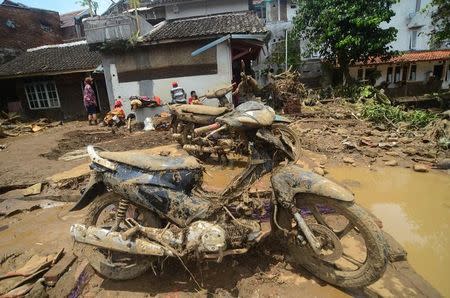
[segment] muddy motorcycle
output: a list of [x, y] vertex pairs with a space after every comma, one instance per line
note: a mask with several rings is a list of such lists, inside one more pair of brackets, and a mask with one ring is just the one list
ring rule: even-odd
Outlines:
[[[227, 159], [227, 154], [230, 152], [243, 155], [249, 155], [247, 150], [249, 140], [246, 134], [241, 130], [227, 129], [233, 126], [224, 126], [219, 123], [228, 117], [234, 118], [233, 110], [229, 107], [216, 107], [204, 105], [172, 105], [169, 107], [172, 117], [171, 127], [173, 138], [179, 142], [187, 152], [201, 159], [206, 159], [212, 154], [216, 154], [219, 159]], [[276, 114], [270, 107], [265, 107], [272, 112], [267, 119], [252, 118], [252, 123], [247, 123], [248, 126], [264, 126], [271, 130], [276, 135], [282, 135], [284, 139], [289, 140], [296, 149], [296, 156], [299, 157], [300, 141], [298, 137], [287, 125], [291, 120]], [[257, 107], [262, 105], [257, 102], [251, 101], [237, 107], [238, 113]], [[219, 97], [225, 97], [225, 93], [231, 89], [221, 89], [208, 98]]]
[[[274, 232], [278, 237], [267, 238], [272, 241], [276, 239], [285, 245], [293, 260], [321, 279], [339, 287], [361, 287], [375, 282], [383, 273], [387, 264], [384, 239], [380, 230], [369, 213], [357, 205], [351, 192], [319, 175], [307, 171], [292, 163], [295, 158], [294, 148], [280, 136], [274, 135], [269, 125], [260, 125], [263, 119], [271, 117], [272, 113], [266, 106], [253, 107], [247, 110], [235, 109], [232, 116], [217, 120], [220, 124], [242, 130], [248, 139], [249, 154], [247, 166], [222, 192], [211, 192], [202, 187], [203, 168], [193, 156], [173, 157], [127, 152], [111, 152], [88, 146], [92, 172], [88, 186], [72, 211], [89, 208], [83, 224], [74, 224], [70, 231], [80, 254], [85, 255], [95, 270], [106, 278], [120, 280], [135, 278], [143, 273], [166, 257], [175, 257], [182, 261], [191, 258], [203, 261], [211, 260], [220, 262], [225, 256], [243, 254]], [[253, 183], [267, 173], [271, 175], [272, 191], [252, 193], [249, 189]]]

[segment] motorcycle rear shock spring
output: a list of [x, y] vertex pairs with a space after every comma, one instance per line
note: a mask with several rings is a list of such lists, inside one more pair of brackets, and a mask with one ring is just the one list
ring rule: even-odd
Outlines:
[[125, 218], [128, 207], [130, 202], [129, 201], [125, 199], [121, 199], [119, 202], [118, 207], [116, 212], [115, 223], [112, 229], [112, 231], [116, 231], [118, 228], [120, 224]]

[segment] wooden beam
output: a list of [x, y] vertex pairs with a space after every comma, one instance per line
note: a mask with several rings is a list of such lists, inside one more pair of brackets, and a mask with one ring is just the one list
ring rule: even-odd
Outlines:
[[246, 50], [239, 53], [232, 57], [232, 59], [233, 61], [238, 59], [246, 55], [251, 53], [252, 51], [252, 49], [250, 48]]

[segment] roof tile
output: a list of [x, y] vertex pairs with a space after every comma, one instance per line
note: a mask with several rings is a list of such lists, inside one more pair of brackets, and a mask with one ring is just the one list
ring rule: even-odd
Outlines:
[[366, 63], [357, 63], [358, 65], [365, 64], [369, 65], [382, 64], [390, 64], [406, 62], [430, 61], [443, 60], [450, 59], [450, 49], [445, 49], [441, 50], [421, 51], [414, 51], [408, 52], [395, 56], [388, 60], [384, 61], [381, 58], [377, 57], [373, 59]]
[[255, 14], [247, 12], [241, 12], [239, 13], [232, 13], [179, 19], [169, 20], [159, 28], [157, 28], [144, 37], [144, 41], [148, 42], [175, 39], [183, 39], [197, 37], [207, 37], [228, 34], [263, 34], [267, 32], [267, 30]]
[[83, 71], [93, 70], [101, 64], [101, 55], [97, 52], [90, 51], [87, 44], [76, 44], [74, 45], [51, 46], [46, 48], [40, 48], [32, 51], [28, 51], [14, 59], [4, 64], [0, 65], [0, 77], [8, 77], [30, 75], [40, 73], [48, 73], [48, 74], [60, 72]]

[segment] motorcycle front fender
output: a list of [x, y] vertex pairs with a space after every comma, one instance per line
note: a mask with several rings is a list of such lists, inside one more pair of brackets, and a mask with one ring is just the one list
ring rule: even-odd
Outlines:
[[304, 169], [297, 165], [288, 165], [277, 170], [271, 178], [271, 181], [277, 202], [286, 208], [290, 208], [294, 206], [294, 197], [299, 194], [312, 194], [337, 200], [342, 201], [350, 202], [354, 201], [354, 196], [351, 191], [330, 180], [312, 172]]
[[71, 211], [76, 211], [81, 210], [87, 206], [98, 196], [106, 192], [107, 190], [105, 185], [103, 181], [97, 180], [95, 175], [92, 175], [89, 182], [84, 191], [80, 199], [70, 210]]

